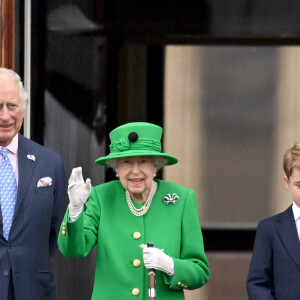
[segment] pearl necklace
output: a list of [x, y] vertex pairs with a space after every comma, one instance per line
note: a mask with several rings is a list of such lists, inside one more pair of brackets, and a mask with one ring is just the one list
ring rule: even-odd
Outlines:
[[132, 202], [132, 200], [128, 191], [126, 189], [126, 198], [129, 208], [133, 215], [140, 217], [146, 214], [150, 207], [152, 200], [152, 199], [156, 192], [157, 188], [157, 184], [154, 180], [152, 183], [152, 186], [147, 200], [143, 206], [141, 208], [137, 209]]

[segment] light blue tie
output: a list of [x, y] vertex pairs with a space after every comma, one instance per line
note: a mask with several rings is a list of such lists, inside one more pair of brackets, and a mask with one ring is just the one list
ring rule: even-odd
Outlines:
[[7, 149], [2, 147], [1, 146], [0, 153], [2, 156], [2, 160], [0, 166], [0, 190], [1, 206], [3, 221], [3, 233], [4, 237], [8, 240], [10, 230], [12, 223], [15, 206], [16, 201], [17, 197], [17, 189], [16, 180], [13, 168], [7, 155]]

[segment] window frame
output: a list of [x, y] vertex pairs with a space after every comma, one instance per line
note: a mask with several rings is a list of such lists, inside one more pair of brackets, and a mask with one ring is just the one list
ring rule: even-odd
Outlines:
[[15, 61], [14, 57], [15, 39], [15, 0], [2, 0], [1, 3], [1, 66], [7, 68], [14, 69], [14, 65]]

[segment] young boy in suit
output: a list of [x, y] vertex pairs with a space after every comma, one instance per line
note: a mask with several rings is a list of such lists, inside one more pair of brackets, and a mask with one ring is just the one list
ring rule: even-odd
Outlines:
[[297, 143], [285, 153], [283, 164], [285, 174], [284, 179], [285, 186], [290, 192], [293, 203], [287, 210], [260, 222], [257, 229], [252, 258], [247, 281], [247, 289], [249, 300], [257, 300], [261, 299], [266, 300], [276, 299], [277, 300], [300, 300], [300, 201], [300, 143]]

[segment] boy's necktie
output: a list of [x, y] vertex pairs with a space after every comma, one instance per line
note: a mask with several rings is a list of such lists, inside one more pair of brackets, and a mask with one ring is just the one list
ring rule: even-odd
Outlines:
[[7, 155], [7, 149], [3, 147], [0, 148], [0, 153], [2, 156], [2, 160], [0, 166], [0, 192], [1, 206], [3, 221], [3, 233], [4, 237], [8, 240], [10, 230], [12, 223], [15, 206], [16, 201], [17, 197], [17, 189], [16, 180], [13, 168]]

